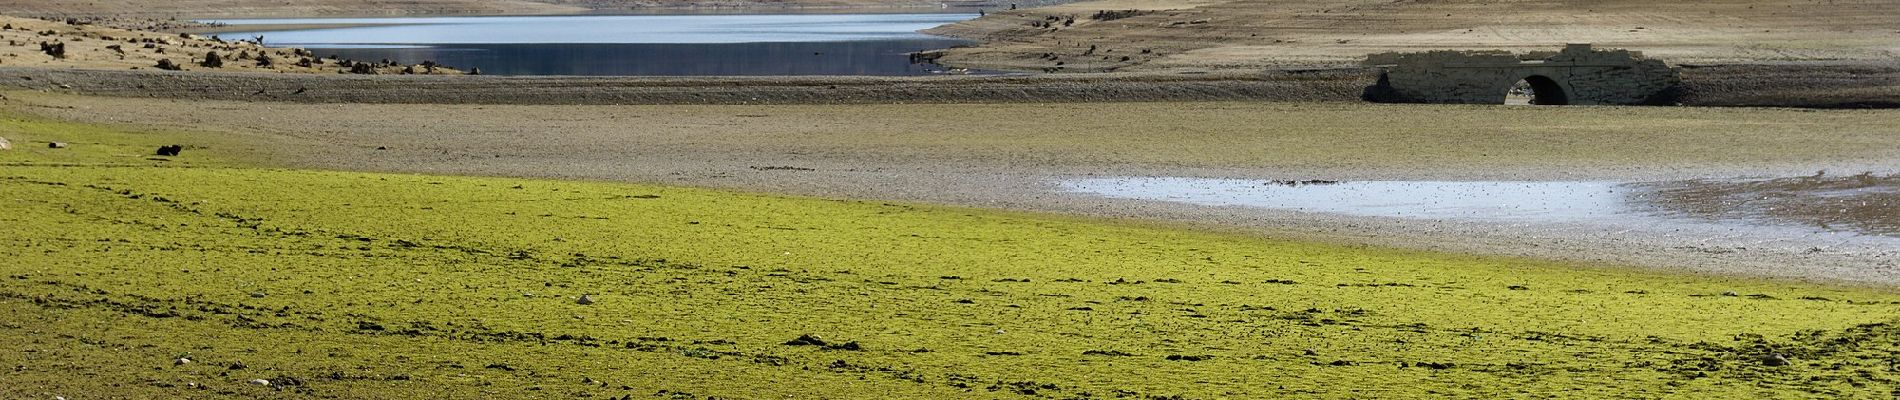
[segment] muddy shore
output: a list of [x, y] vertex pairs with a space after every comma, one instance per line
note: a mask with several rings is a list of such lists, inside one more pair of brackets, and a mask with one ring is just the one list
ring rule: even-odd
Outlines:
[[[320, 103], [617, 105], [622, 104], [815, 104], [1151, 101], [1228, 101], [1357, 102], [1364, 87], [1373, 82], [1372, 71], [1354, 67], [1284, 70], [1233, 70], [1076, 74], [1030, 74], [908, 77], [683, 77], [435, 76], [235, 73], [202, 71], [176, 72], [0, 67], [0, 87], [6, 87], [120, 97]], [[1752, 106], [1826, 108], [1900, 108], [1900, 65], [1810, 64], [1684, 66], [1682, 72], [1691, 93], [1682, 103], [1691, 106]]]
[[1300, 101], [1357, 101], [1360, 90], [1372, 80], [1360, 70], [1348, 69], [1289, 72], [1233, 72], [1181, 74], [1111, 74], [899, 77], [726, 77], [704, 78], [644, 77], [533, 77], [465, 76], [452, 79], [436, 76], [217, 73], [213, 72], [168, 73], [148, 71], [68, 70], [29, 68], [0, 68], [0, 87], [52, 90], [91, 95], [206, 100], [259, 100], [307, 103], [489, 104], [611, 105], [616, 104], [825, 104], [1241, 100]]

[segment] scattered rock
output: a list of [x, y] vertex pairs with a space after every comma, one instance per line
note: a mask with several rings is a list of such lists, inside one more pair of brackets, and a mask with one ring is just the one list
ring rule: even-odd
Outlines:
[[272, 383], [268, 380], [264, 379], [253, 379], [248, 383], [259, 385], [268, 386]]
[[853, 351], [862, 351], [862, 346], [858, 343], [854, 341], [850, 341], [843, 344], [837, 345], [827, 346], [828, 349], [838, 350]]
[[175, 71], [182, 70], [182, 66], [168, 58], [166, 59], [162, 59], [158, 61], [155, 67], [162, 70]]
[[178, 365], [180, 366], [192, 363], [192, 360], [183, 357], [174, 360], [174, 365]]
[[824, 346], [827, 344], [820, 337], [810, 334], [804, 334], [797, 338], [784, 343], [784, 345], [795, 346]]
[[1721, 296], [1730, 297], [1736, 297], [1740, 295], [1736, 292], [1732, 291], [1725, 291], [1721, 293]]
[[4, 138], [0, 136], [0, 150], [10, 150], [11, 148], [10, 142]]
[[582, 305], [590, 305], [596, 302], [588, 295], [584, 294], [577, 299], [575, 303]]
[[61, 142], [48, 142], [48, 148], [55, 149], [67, 148], [69, 144]]
[[1791, 361], [1782, 354], [1776, 353], [1775, 354], [1771, 354], [1762, 358], [1763, 365], [1770, 366], [1783, 366], [1790, 365]]

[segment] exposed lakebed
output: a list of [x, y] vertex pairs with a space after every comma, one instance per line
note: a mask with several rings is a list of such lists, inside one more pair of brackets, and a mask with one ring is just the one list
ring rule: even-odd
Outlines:
[[1669, 229], [1725, 227], [1825, 235], [1900, 237], [1900, 178], [1865, 175], [1852, 176], [1646, 182], [1555, 181], [1295, 181], [1164, 177], [1075, 178], [1058, 183], [1063, 190], [1112, 198], [1176, 202], [1210, 206], [1232, 206], [1365, 217], [1409, 218], [1487, 223], [1587, 225], [1621, 229]]
[[483, 73], [507, 75], [647, 75], [680, 76], [734, 75], [919, 75], [945, 72], [941, 66], [913, 62], [908, 53], [970, 43], [964, 40], [921, 34], [916, 31], [975, 17], [970, 14], [792, 14], [788, 15], [639, 15], [591, 16], [266, 19], [240, 19], [207, 21], [236, 26], [257, 25], [261, 31], [273, 26], [319, 26], [324, 28], [274, 31], [222, 33], [221, 38], [247, 40], [262, 35], [267, 46], [308, 48], [321, 56], [367, 61], [389, 60], [410, 65], [430, 61], [465, 69], [480, 68]]

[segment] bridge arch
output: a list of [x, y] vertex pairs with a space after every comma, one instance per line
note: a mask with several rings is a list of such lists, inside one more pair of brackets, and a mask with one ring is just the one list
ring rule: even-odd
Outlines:
[[1519, 79], [1510, 81], [1506, 84], [1505, 89], [1507, 99], [1512, 93], [1521, 89], [1526, 91], [1525, 95], [1529, 97], [1529, 104], [1536, 105], [1570, 105], [1570, 95], [1569, 91], [1562, 82], [1543, 74], [1532, 74]]
[[1419, 53], [1384, 53], [1369, 55], [1365, 63], [1377, 73], [1377, 82], [1367, 87], [1362, 98], [1376, 102], [1504, 104], [1513, 86], [1523, 81], [1537, 97], [1536, 105], [1604, 105], [1671, 104], [1673, 96], [1682, 91], [1679, 73], [1661, 61], [1642, 57], [1640, 53], [1624, 50], [1598, 50], [1587, 44], [1572, 44], [1560, 50], [1520, 54], [1503, 51], [1435, 51]]

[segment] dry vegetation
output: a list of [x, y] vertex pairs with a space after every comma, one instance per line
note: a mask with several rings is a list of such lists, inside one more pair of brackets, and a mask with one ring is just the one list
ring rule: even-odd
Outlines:
[[584, 12], [586, 8], [556, 5], [528, 0], [301, 0], [297, 1], [223, 0], [107, 1], [87, 0], [0, 0], [0, 14], [47, 17], [108, 17], [170, 20], [211, 17], [259, 17], [360, 16], [430, 14], [551, 14]]
[[[320, 74], [352, 73], [360, 74], [461, 74], [452, 68], [430, 65], [403, 65], [380, 60], [344, 60], [295, 48], [268, 48], [251, 41], [219, 40], [204, 36], [121, 29], [78, 20], [47, 20], [0, 16], [0, 46], [0, 66], [42, 69], [93, 69], [261, 72]], [[137, 88], [141, 85], [118, 82], [117, 86]]]

